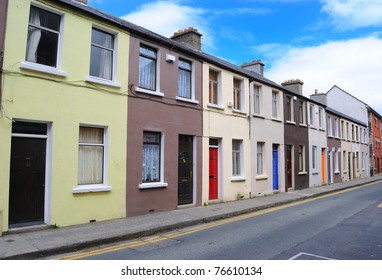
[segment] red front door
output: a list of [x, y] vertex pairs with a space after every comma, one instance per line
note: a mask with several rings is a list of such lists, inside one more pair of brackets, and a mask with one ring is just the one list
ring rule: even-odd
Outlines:
[[209, 200], [219, 199], [218, 198], [218, 148], [210, 148], [209, 151]]

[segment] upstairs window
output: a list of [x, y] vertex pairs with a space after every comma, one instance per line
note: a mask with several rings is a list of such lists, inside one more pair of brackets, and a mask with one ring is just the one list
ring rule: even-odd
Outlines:
[[150, 90], [156, 91], [156, 78], [157, 72], [156, 74], [157, 64], [157, 51], [154, 49], [143, 45], [142, 44], [140, 48], [139, 63], [139, 87]]
[[31, 6], [29, 20], [26, 53], [26, 61], [56, 68], [58, 63], [58, 57], [60, 36], [61, 16], [34, 6]]
[[261, 91], [260, 86], [255, 85], [254, 88], [254, 114], [259, 115], [261, 114]]
[[179, 97], [190, 99], [192, 99], [192, 63], [189, 61], [183, 59], [179, 59], [179, 65], [178, 88], [178, 93]]
[[219, 105], [219, 72], [212, 70], [210, 70], [209, 73], [209, 102], [210, 104]]
[[292, 116], [293, 112], [292, 108], [293, 104], [292, 98], [291, 96], [287, 96], [286, 99], [286, 113], [285, 111], [286, 116], [286, 120], [289, 121], [293, 121]]
[[310, 126], [314, 126], [315, 119], [314, 116], [314, 105], [310, 104], [309, 109], [309, 124]]
[[234, 78], [233, 83], [234, 83], [233, 96], [233, 100], [234, 100], [233, 104], [233, 108], [236, 110], [242, 111], [243, 107], [242, 94], [242, 80]]
[[113, 76], [114, 44], [114, 35], [108, 33], [98, 29], [94, 28], [92, 30], [91, 52], [90, 71], [90, 76], [108, 80], [113, 80]]
[[272, 94], [272, 118], [278, 118], [278, 99], [279, 93], [277, 91], [273, 91]]

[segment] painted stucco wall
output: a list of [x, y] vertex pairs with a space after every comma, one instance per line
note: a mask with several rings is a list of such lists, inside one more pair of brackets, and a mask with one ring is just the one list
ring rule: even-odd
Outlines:
[[[179, 135], [188, 135], [193, 137], [194, 150], [193, 155], [193, 198], [192, 205], [201, 205], [202, 189], [202, 88], [201, 80], [202, 63], [182, 53], [165, 46], [159, 45], [141, 38], [132, 36], [130, 41], [129, 80], [131, 87], [129, 94], [128, 130], [126, 212], [128, 216], [164, 211], [175, 210], [178, 206], [178, 179]], [[143, 131], [161, 132], [163, 151], [161, 155], [163, 161], [161, 181], [167, 185], [163, 187], [138, 188], [142, 181], [142, 159]], [[157, 52], [157, 77], [158, 81], [157, 90], [164, 96], [156, 96], [154, 92], [143, 91], [139, 89], [139, 52], [141, 44], [152, 47]], [[186, 59], [193, 64], [192, 77], [192, 87], [194, 91], [194, 100], [185, 101], [178, 98], [178, 64], [179, 58]], [[166, 54], [174, 55], [175, 61], [171, 62], [166, 61]]]
[[[1, 163], [0, 176], [0, 204], [6, 210], [3, 214], [3, 231], [7, 230], [11, 139], [12, 119], [47, 123], [49, 128], [48, 132], [45, 207], [45, 223], [54, 225], [63, 226], [86, 223], [92, 220], [98, 221], [125, 217], [125, 192], [127, 105], [127, 83], [128, 67], [127, 63], [129, 46], [129, 34], [103, 23], [67, 9], [62, 9], [49, 3], [49, 8], [63, 15], [63, 27], [61, 69], [67, 73], [66, 77], [43, 73], [19, 67], [25, 59], [29, 12], [31, 1], [15, 0], [9, 2], [9, 7], [4, 66], [4, 90], [3, 101], [4, 111], [0, 118], [0, 129], [1, 133], [0, 144]], [[111, 191], [91, 193], [74, 194], [72, 190], [78, 186], [78, 149], [80, 124], [106, 128], [106, 164], [107, 186], [112, 187]], [[118, 38], [118, 49], [117, 80], [122, 87], [110, 87], [84, 81], [89, 73], [91, 33], [93, 24], [116, 33]], [[37, 3], [45, 8], [44, 2]]]
[[[218, 139], [219, 143], [219, 177], [218, 182], [219, 188], [219, 194], [218, 201], [226, 201], [235, 200], [241, 197], [248, 198], [251, 191], [250, 158], [249, 121], [248, 122], [249, 102], [249, 86], [248, 79], [204, 62], [203, 69], [203, 167], [203, 202], [209, 202], [209, 138]], [[210, 68], [220, 73], [220, 88], [221, 98], [219, 107], [209, 104], [209, 72]], [[232, 177], [232, 140], [242, 140], [242, 163], [243, 169], [241, 178]], [[234, 77], [244, 80], [242, 85], [244, 105], [243, 112], [234, 112], [232, 108], [228, 105], [233, 102], [233, 81]]]
[[[309, 123], [309, 171], [310, 175], [309, 184], [310, 187], [320, 186], [327, 183], [327, 145], [326, 122], [326, 113], [325, 109], [318, 104], [310, 102], [308, 104], [308, 108], [312, 105], [314, 106], [313, 113], [313, 124]], [[313, 165], [313, 147], [316, 147], [316, 155], [315, 168]], [[310, 114], [312, 110], [308, 109], [308, 117], [309, 121], [311, 119]], [[319, 111], [321, 111], [321, 126], [319, 120]]]
[[[284, 147], [283, 98], [283, 92], [272, 88], [266, 85], [257, 84], [255, 85], [260, 87], [260, 114], [252, 114], [251, 125], [251, 166], [252, 184], [251, 191], [253, 196], [258, 196], [270, 194], [274, 193], [273, 186], [273, 152], [274, 144], [277, 148], [278, 154], [278, 186], [277, 191], [285, 192], [285, 178], [284, 173], [285, 169], [284, 152]], [[263, 158], [263, 165], [264, 167], [263, 174], [257, 174], [257, 142], [264, 143]], [[277, 117], [272, 116], [272, 92], [277, 92]], [[254, 112], [253, 89], [253, 84], [251, 84], [251, 112]]]

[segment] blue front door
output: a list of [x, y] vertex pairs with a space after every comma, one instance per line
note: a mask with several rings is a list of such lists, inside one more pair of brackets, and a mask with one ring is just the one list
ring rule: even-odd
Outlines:
[[273, 149], [273, 190], [278, 190], [279, 188], [279, 179], [278, 162], [278, 151], [277, 149]]

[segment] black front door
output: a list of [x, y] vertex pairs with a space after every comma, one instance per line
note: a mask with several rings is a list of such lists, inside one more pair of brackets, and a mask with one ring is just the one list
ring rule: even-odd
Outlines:
[[10, 179], [9, 210], [9, 224], [14, 224], [26, 222], [43, 222], [44, 218], [45, 179], [46, 147], [46, 139], [34, 138], [12, 137], [11, 156]]
[[179, 142], [178, 165], [178, 205], [188, 204], [193, 203], [193, 136], [183, 135], [179, 135]]

